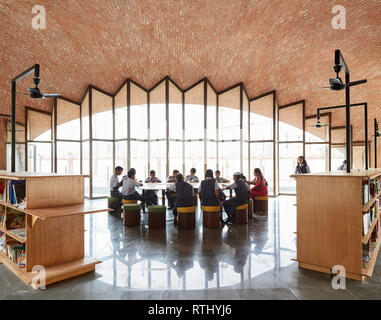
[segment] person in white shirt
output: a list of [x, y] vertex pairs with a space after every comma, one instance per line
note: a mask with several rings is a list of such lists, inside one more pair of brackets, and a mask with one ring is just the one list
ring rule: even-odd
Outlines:
[[137, 181], [135, 178], [136, 170], [132, 167], [128, 172], [127, 176], [123, 177], [123, 185], [121, 193], [123, 194], [123, 199], [128, 200], [137, 200], [141, 201], [141, 205], [144, 211], [145, 204], [150, 205], [154, 204], [153, 203], [153, 202], [140, 194], [136, 191], [136, 187], [139, 187], [143, 185], [141, 181]]
[[123, 195], [119, 192], [119, 188], [122, 186], [123, 182], [119, 180], [118, 176], [122, 175], [123, 169], [121, 166], [117, 166], [114, 171], [114, 175], [111, 176], [110, 181], [110, 197], [119, 199], [117, 200], [119, 201], [114, 203], [112, 209], [116, 210], [116, 211], [121, 209]]
[[195, 168], [191, 168], [190, 173], [190, 175], [187, 175], [185, 179], [185, 182], [189, 182], [187, 183], [194, 182], [199, 182], [199, 178], [195, 175], [196, 171], [196, 169]]
[[[143, 195], [148, 199], [149, 199], [156, 205], [158, 204], [158, 200], [157, 191], [153, 190], [147, 190], [143, 192]], [[157, 177], [156, 176], [156, 172], [153, 170], [150, 171], [150, 176], [144, 181], [147, 183], [161, 183], [161, 180]]]

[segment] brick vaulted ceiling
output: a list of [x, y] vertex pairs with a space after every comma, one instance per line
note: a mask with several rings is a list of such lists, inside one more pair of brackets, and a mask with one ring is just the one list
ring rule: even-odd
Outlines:
[[[340, 48], [351, 71], [352, 80], [367, 78], [369, 83], [352, 88], [352, 102], [369, 101], [369, 119], [378, 115], [381, 105], [381, 0], [344, 0], [340, 1], [292, 0], [239, 1], [225, 0], [179, 0], [173, 1], [151, 0], [109, 0], [105, 1], [87, 0], [30, 0], [0, 0], [0, 113], [11, 113], [11, 78], [36, 63], [41, 64], [42, 92], [55, 92], [79, 102], [89, 83], [113, 94], [128, 76], [148, 89], [168, 74], [180, 87], [185, 88], [206, 76], [219, 91], [242, 80], [251, 97], [275, 89], [279, 105], [306, 98], [307, 114], [314, 114], [319, 107], [344, 103], [344, 92], [335, 92], [328, 90], [311, 90], [315, 87], [326, 86], [329, 78], [333, 76], [334, 50]], [[52, 100], [37, 101], [18, 95], [18, 121], [24, 122], [23, 106], [28, 105], [50, 111], [52, 107]], [[346, 30], [336, 30], [332, 28], [332, 7], [338, 3], [346, 8]], [[31, 23], [33, 17], [32, 8], [36, 3], [46, 8], [46, 30], [33, 30]], [[30, 75], [18, 83], [18, 91], [25, 91], [33, 83]], [[343, 117], [337, 117], [336, 122], [342, 125]]]

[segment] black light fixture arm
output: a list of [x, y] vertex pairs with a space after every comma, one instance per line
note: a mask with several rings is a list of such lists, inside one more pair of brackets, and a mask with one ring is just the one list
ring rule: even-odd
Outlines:
[[16, 83], [25, 77], [29, 75], [34, 72], [34, 78], [39, 78], [40, 68], [39, 64], [35, 64], [35, 65], [31, 67], [12, 79], [12, 97], [11, 130], [11, 172], [15, 172], [16, 147]]

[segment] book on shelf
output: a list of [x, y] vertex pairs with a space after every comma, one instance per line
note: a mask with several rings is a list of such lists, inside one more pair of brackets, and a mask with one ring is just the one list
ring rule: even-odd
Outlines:
[[361, 191], [362, 191], [362, 204], [364, 205], [370, 201], [369, 184], [365, 183], [363, 183]]
[[9, 230], [9, 232], [21, 238], [24, 238], [25, 240], [26, 234], [25, 228], [18, 228], [20, 229], [15, 229]]
[[6, 251], [6, 234], [2, 232], [0, 232], [0, 251], [1, 251], [5, 253]]
[[9, 192], [10, 196], [9, 201], [12, 204], [16, 204], [20, 203], [25, 199], [26, 195], [26, 187], [25, 180], [15, 181], [17, 180], [10, 180], [9, 183]]
[[22, 244], [18, 242], [10, 241], [7, 240], [6, 247], [7, 245], [7, 255], [10, 260], [15, 263], [21, 268], [25, 267], [25, 258], [21, 262], [21, 256], [23, 255], [25, 256], [25, 245]]

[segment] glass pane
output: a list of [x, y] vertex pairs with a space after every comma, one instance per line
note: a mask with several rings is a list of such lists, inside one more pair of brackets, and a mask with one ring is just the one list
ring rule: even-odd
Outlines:
[[255, 177], [253, 173], [255, 168], [259, 168], [262, 171], [263, 175], [268, 183], [268, 193], [273, 195], [274, 189], [274, 180], [273, 167], [274, 163], [273, 158], [273, 142], [262, 143], [256, 142], [258, 143], [250, 143], [250, 181]]
[[130, 134], [131, 138], [143, 139], [147, 139], [147, 134], [148, 130], [147, 123], [147, 93], [143, 90], [134, 84], [132, 82], [130, 85]]
[[109, 184], [110, 178], [113, 173], [113, 167], [112, 169], [113, 161], [113, 146], [112, 142], [94, 141], [92, 143], [92, 179], [93, 183], [92, 186], [93, 197], [104, 196], [109, 196]]
[[[166, 168], [166, 142], [164, 141], [151, 141], [150, 144], [150, 170], [155, 170], [157, 176], [163, 179], [166, 179], [167, 175]], [[171, 171], [175, 168], [170, 168]], [[182, 168], [178, 168], [179, 171]]]
[[118, 139], [126, 139], [127, 137], [127, 84], [125, 84], [118, 92], [115, 96], [114, 100], [115, 106], [115, 138]]
[[182, 118], [183, 114], [182, 105], [182, 92], [169, 80], [169, 138], [174, 139], [183, 139], [183, 130], [182, 123], [183, 125]]
[[209, 84], [207, 84], [207, 139], [217, 140], [217, 129], [216, 125], [217, 121], [217, 116], [216, 111], [217, 113], [216, 103], [217, 95]]
[[[177, 141], [170, 141], [169, 144], [169, 166], [170, 170], [169, 174], [175, 169], [179, 170], [181, 173], [183, 170], [183, 142]], [[160, 177], [161, 180], [164, 181], [165, 177]]]
[[332, 144], [331, 149], [331, 171], [337, 171], [340, 166], [346, 158], [346, 147], [345, 145], [339, 146], [333, 146]]
[[249, 129], [248, 131], [249, 123], [249, 101], [244, 91], [243, 94], [243, 103], [242, 122], [242, 138], [244, 141], [248, 141], [249, 139]]
[[165, 95], [165, 81], [164, 81], [150, 93], [150, 139], [166, 139], [166, 109], [165, 100], [166, 102]]
[[115, 166], [121, 166], [124, 170], [123, 175], [125, 175], [129, 168], [127, 166], [127, 141], [116, 141], [115, 144]]
[[[90, 175], [88, 174], [90, 174], [89, 163], [90, 165], [90, 160], [89, 145], [90, 145], [88, 141], [84, 142], [82, 142], [82, 174]], [[89, 178], [85, 178], [85, 195], [86, 197], [90, 197], [90, 191]]]
[[190, 171], [191, 167], [196, 169], [196, 174], [199, 178], [199, 179], [204, 176], [204, 142], [202, 141], [191, 141], [193, 142], [186, 141], [185, 144], [185, 169], [184, 176], [188, 175]]
[[239, 86], [220, 95], [219, 96], [218, 114], [219, 124], [219, 140], [227, 140], [240, 139], [240, 88]]
[[217, 142], [207, 141], [207, 158], [206, 163], [207, 169], [210, 169], [214, 171], [217, 169]]
[[113, 139], [113, 126], [112, 103], [112, 97], [102, 93], [92, 88], [92, 137], [96, 139]]
[[308, 142], [328, 142], [329, 140], [329, 117], [325, 116], [320, 118], [320, 122], [323, 126], [319, 128], [316, 127], [317, 118], [306, 119], [305, 122], [305, 141]]
[[250, 102], [250, 140], [273, 140], [273, 120], [274, 116], [273, 105], [273, 94], [269, 94], [261, 98], [254, 100]]
[[57, 101], [57, 139], [76, 140], [80, 140], [80, 106], [58, 98]]
[[186, 92], [185, 93], [185, 139], [204, 139], [204, 82], [200, 83], [200, 84]]
[[44, 113], [35, 111], [28, 109], [28, 127], [27, 125], [28, 131], [28, 135], [27, 139], [37, 141], [51, 141], [52, 137], [51, 124], [51, 115]]
[[279, 146], [279, 192], [284, 193], [296, 193], [296, 183], [294, 179], [290, 178], [290, 175], [294, 174], [297, 163], [297, 157], [303, 154], [303, 143], [293, 143], [287, 144], [282, 142]]
[[89, 92], [87, 91], [84, 99], [81, 105], [81, 112], [82, 130], [82, 139], [89, 139]]
[[219, 169], [221, 172], [221, 176], [229, 180], [233, 180], [233, 173], [239, 171], [240, 171], [240, 141], [236, 142], [219, 142]]
[[344, 128], [336, 129], [332, 128], [331, 131], [331, 143], [334, 144], [346, 144], [346, 129]]
[[303, 141], [303, 104], [298, 104], [293, 106], [280, 109], [279, 112], [279, 141]]
[[241, 170], [244, 175], [245, 175], [247, 179], [250, 179], [251, 173], [250, 175], [249, 168], [249, 144], [246, 140], [242, 145], [242, 166]]
[[148, 142], [130, 141], [131, 155], [131, 167], [136, 169], [136, 179], [144, 181], [146, 177], [147, 177], [149, 172], [148, 167]]
[[63, 142], [57, 141], [57, 173], [72, 174], [80, 174], [80, 142]]
[[[25, 127], [20, 125], [16, 124], [16, 143], [19, 142], [23, 143], [24, 141], [25, 143]], [[11, 122], [7, 122], [6, 129], [7, 127], [7, 134], [6, 132], [7, 142], [11, 142]]]
[[306, 160], [310, 168], [312, 174], [313, 173], [325, 172], [329, 171], [329, 144], [306, 144], [305, 147], [305, 154]]
[[353, 152], [353, 163], [352, 165], [353, 169], [365, 169], [365, 146], [363, 145], [354, 145], [352, 146]]
[[52, 172], [51, 171], [51, 158], [52, 152], [51, 143], [45, 143], [29, 142], [28, 145], [28, 172], [48, 173]]
[[[25, 171], [25, 144], [16, 144], [16, 159], [15, 168], [16, 172], [21, 171]], [[6, 170], [9, 171], [11, 170], [11, 144], [7, 144], [6, 147]]]

